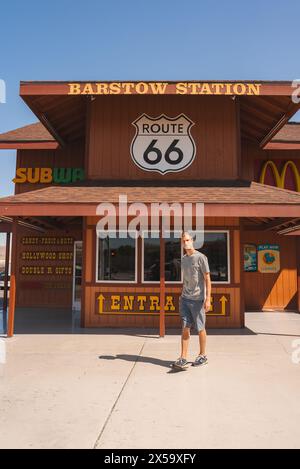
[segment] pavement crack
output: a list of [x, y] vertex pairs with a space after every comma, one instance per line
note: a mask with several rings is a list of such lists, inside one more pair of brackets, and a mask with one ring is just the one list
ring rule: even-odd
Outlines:
[[113, 413], [116, 406], [125, 388], [134, 369], [140, 357], [146, 343], [147, 339], [145, 339], [137, 357], [125, 381], [113, 405], [107, 417], [99, 434], [93, 447], [93, 449], [97, 449], [98, 446], [100, 442], [102, 436]]
[[285, 345], [281, 342], [279, 338], [276, 339], [277, 343], [279, 343], [284, 352], [290, 357], [291, 356], [291, 352], [286, 349]]

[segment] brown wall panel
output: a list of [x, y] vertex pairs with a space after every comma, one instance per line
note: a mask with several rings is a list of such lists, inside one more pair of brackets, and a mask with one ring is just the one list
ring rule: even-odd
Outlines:
[[[86, 248], [92, 250], [92, 254], [86, 252], [86, 259], [91, 259], [87, 262], [92, 270], [92, 277], [91, 282], [85, 285], [85, 319], [84, 323], [88, 327], [159, 327], [159, 315], [135, 314], [109, 314], [99, 313], [96, 309], [95, 295], [101, 293], [105, 294], [113, 293], [117, 294], [122, 292], [131, 293], [151, 293], [159, 295], [159, 284], [143, 284], [139, 281], [137, 284], [99, 283], [95, 283], [95, 259], [96, 237], [95, 225], [97, 221], [97, 217], [87, 217], [86, 239], [89, 239], [86, 244]], [[215, 294], [226, 294], [230, 296], [230, 308], [228, 316], [207, 316], [207, 327], [241, 327], [241, 302], [239, 282], [240, 280], [240, 242], [239, 231], [233, 227], [239, 227], [239, 219], [213, 218], [211, 217], [206, 219], [205, 228], [210, 229], [215, 226], [219, 229], [226, 229], [230, 226], [230, 253], [231, 284], [218, 285], [213, 283], [211, 291]], [[180, 327], [180, 320], [178, 310], [176, 316], [170, 316], [166, 315], [166, 328]], [[166, 293], [181, 293], [181, 283], [175, 286], [166, 283]], [[139, 254], [138, 263], [138, 267], [140, 271], [141, 257]], [[230, 225], [224, 223], [226, 220]]]
[[[68, 145], [64, 148], [55, 150], [17, 150], [17, 168], [43, 168], [47, 167], [54, 168], [84, 168], [84, 141], [81, 140]], [[43, 183], [30, 183], [27, 182], [23, 183], [15, 183], [15, 194], [16, 194], [39, 189], [51, 186], [51, 184]]]
[[[74, 240], [81, 240], [82, 232], [81, 228], [76, 228], [70, 229], [68, 233], [52, 230], [42, 233], [23, 228], [19, 226], [17, 234], [17, 267], [16, 280], [17, 284], [16, 299], [16, 306], [25, 307], [36, 306], [59, 307], [72, 307], [73, 262]], [[23, 252], [29, 253], [44, 252], [57, 252], [57, 257], [59, 252], [64, 252], [71, 253], [71, 259], [42, 260], [22, 259]], [[36, 238], [54, 237], [59, 238], [73, 238], [73, 243], [64, 245], [54, 244], [56, 245], [48, 244], [43, 245], [39, 244], [25, 244], [21, 242], [23, 237]], [[49, 266], [53, 268], [53, 274], [40, 273], [36, 274], [22, 272], [22, 268], [37, 267], [44, 267]], [[68, 268], [70, 273], [54, 273], [57, 267], [64, 267]]]
[[[90, 107], [90, 119], [88, 176], [92, 179], [150, 179], [154, 177], [165, 181], [172, 179], [195, 179], [199, 178], [208, 179], [232, 179], [238, 176], [238, 167], [237, 112], [236, 103], [229, 96], [202, 96], [197, 99], [186, 96], [119, 96], [104, 96], [95, 98]], [[135, 133], [135, 128], [131, 123], [144, 113], [154, 118], [163, 113], [170, 117], [174, 117], [182, 113], [186, 114], [195, 124], [191, 129], [191, 133], [195, 141], [197, 150], [194, 162], [185, 170], [175, 173], [162, 174], [141, 170], [132, 160], [130, 154], [130, 145]]]
[[255, 180], [255, 161], [259, 160], [263, 161], [272, 160], [276, 162], [276, 160], [299, 160], [300, 156], [300, 150], [263, 150], [253, 143], [245, 140], [242, 140], [242, 178], [249, 180]]
[[[135, 325], [139, 327], [159, 327], [159, 315], [135, 314], [107, 314], [103, 313], [99, 314], [96, 310], [95, 295], [99, 293], [117, 293], [118, 289], [115, 287], [103, 287], [101, 285], [97, 286], [86, 287], [86, 298], [90, 298], [86, 301], [87, 313], [86, 327], [134, 327]], [[218, 287], [211, 290], [213, 294], [222, 293], [230, 296], [230, 312], [228, 316], [207, 315], [207, 328], [241, 327], [240, 318], [240, 292], [239, 287]], [[166, 315], [166, 328], [177, 327], [181, 327], [180, 317], [177, 310], [175, 315], [170, 316]], [[129, 289], [123, 286], [119, 291], [129, 293]], [[159, 289], [156, 291], [151, 287], [150, 292], [159, 295]], [[136, 294], [141, 292], [141, 288], [134, 288]], [[177, 287], [176, 292], [180, 293], [181, 289]], [[170, 293], [170, 291], [167, 287], [165, 292]]]
[[[235, 217], [205, 217], [204, 220], [204, 227], [220, 227], [220, 229], [227, 229], [231, 227], [239, 226], [239, 218]], [[87, 225], [91, 226], [95, 231], [95, 226], [100, 217], [87, 216], [86, 219]]]
[[297, 266], [295, 254], [296, 250], [296, 237], [292, 236], [281, 236], [271, 232], [251, 231], [245, 230], [243, 238], [245, 243], [263, 244], [268, 243], [280, 245], [280, 271], [276, 273], [244, 272], [244, 281], [245, 307], [246, 311], [255, 311], [272, 309], [287, 310], [296, 310], [297, 306]]

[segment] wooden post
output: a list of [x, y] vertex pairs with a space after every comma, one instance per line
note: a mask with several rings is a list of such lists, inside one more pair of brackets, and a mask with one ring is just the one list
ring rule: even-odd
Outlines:
[[10, 286], [9, 305], [8, 320], [7, 337], [12, 337], [14, 332], [14, 320], [15, 310], [16, 288], [16, 277], [15, 279], [16, 274], [17, 252], [17, 217], [13, 217], [12, 230], [12, 238], [11, 261], [11, 265]]
[[296, 238], [296, 250], [297, 268], [297, 310], [299, 314], [300, 312], [300, 235], [297, 235]]
[[[86, 250], [87, 242], [86, 244], [87, 217], [83, 217], [82, 220], [82, 262], [81, 289], [81, 321], [80, 319], [81, 328], [85, 328], [85, 309], [86, 287]], [[98, 255], [98, 253], [95, 254]]]
[[6, 232], [6, 244], [5, 263], [4, 282], [3, 304], [3, 311], [6, 317], [8, 299], [8, 294], [7, 296], [8, 290], [8, 282], [9, 264], [10, 258], [9, 260], [10, 252], [10, 232]]
[[240, 244], [239, 248], [240, 256], [240, 266], [239, 264], [240, 270], [240, 327], [243, 328], [245, 327], [245, 282], [244, 277], [245, 279], [244, 268], [244, 222], [242, 218], [239, 219], [240, 229]]
[[162, 215], [160, 218], [160, 337], [164, 337], [165, 335], [165, 240], [162, 235]]

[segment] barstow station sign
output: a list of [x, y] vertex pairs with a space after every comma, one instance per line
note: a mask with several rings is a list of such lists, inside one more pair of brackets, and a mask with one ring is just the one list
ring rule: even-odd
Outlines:
[[68, 95], [118, 95], [122, 94], [127, 95], [135, 94], [142, 95], [148, 94], [157, 95], [171, 94], [188, 95], [186, 94], [195, 95], [259, 95], [261, 83], [228, 82], [224, 83], [220, 82], [178, 82], [174, 83], [164, 82], [85, 82], [83, 83], [79, 82], [77, 83], [68, 83], [69, 89]]
[[20, 86], [20, 95], [25, 98], [27, 96], [55, 95], [56, 96], [62, 95], [79, 96], [84, 95], [88, 96], [107, 95], [217, 95], [246, 96], [295, 96], [297, 104], [300, 97], [300, 80], [276, 82], [272, 81], [230, 80], [222, 80], [216, 81], [212, 80], [200, 81], [140, 81], [136, 80], [130, 81], [120, 81], [116, 80], [106, 81], [86, 81], [74, 80], [72, 81], [21, 81]]

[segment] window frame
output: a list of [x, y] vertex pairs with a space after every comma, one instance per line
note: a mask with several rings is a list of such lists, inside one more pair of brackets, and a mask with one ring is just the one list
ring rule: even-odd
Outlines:
[[[99, 260], [99, 237], [96, 230], [96, 266], [95, 279], [95, 283], [110, 283], [131, 284], [136, 284], [138, 280], [138, 247], [137, 236], [135, 232], [135, 239], [134, 237], [135, 243], [135, 279], [133, 280], [114, 280], [110, 279], [106, 280], [105, 279], [101, 280], [99, 280], [98, 276], [99, 270], [98, 272]], [[118, 234], [124, 232], [128, 233], [128, 230], [118, 230]], [[110, 231], [105, 231], [109, 237], [109, 235]]]
[[[231, 271], [230, 258], [231, 260], [230, 253], [230, 230], [198, 230], [194, 233], [200, 233], [202, 232], [207, 233], [227, 233], [227, 255], [228, 277], [228, 281], [221, 281], [211, 280], [211, 284], [218, 285], [222, 284], [229, 285], [231, 282]], [[141, 253], [142, 251], [141, 260], [141, 284], [159, 284], [161, 281], [150, 281], [144, 280], [144, 236], [142, 236], [142, 240]], [[165, 281], [166, 284], [179, 284], [183, 283], [183, 274], [181, 269], [181, 281]], [[183, 248], [181, 244], [181, 258], [183, 255]], [[144, 231], [141, 232], [144, 233]]]
[[[160, 282], [159, 280], [157, 281], [144, 280], [144, 238], [143, 234], [145, 231], [146, 230], [142, 230], [142, 238], [141, 236], [142, 241], [141, 252], [142, 252], [141, 259], [141, 283], [146, 284], [159, 284]], [[183, 281], [183, 274], [181, 269], [181, 280], [174, 281], [170, 280], [164, 282], [167, 284], [181, 284]], [[181, 258], [183, 255], [183, 248], [181, 244]], [[155, 233], [159, 233], [159, 231], [155, 230], [154, 231]], [[161, 239], [159, 238], [158, 238], [159, 240]], [[178, 238], [179, 240], [181, 239], [179, 238]]]
[[[231, 282], [231, 269], [230, 258], [231, 260], [230, 253], [230, 230], [204, 230], [204, 234], [205, 233], [226, 233], [227, 235], [227, 256], [228, 276], [228, 280], [226, 281], [221, 281], [211, 280], [211, 283], [217, 285], [224, 284], [229, 285]], [[199, 230], [195, 233], [203, 232], [202, 230]]]

